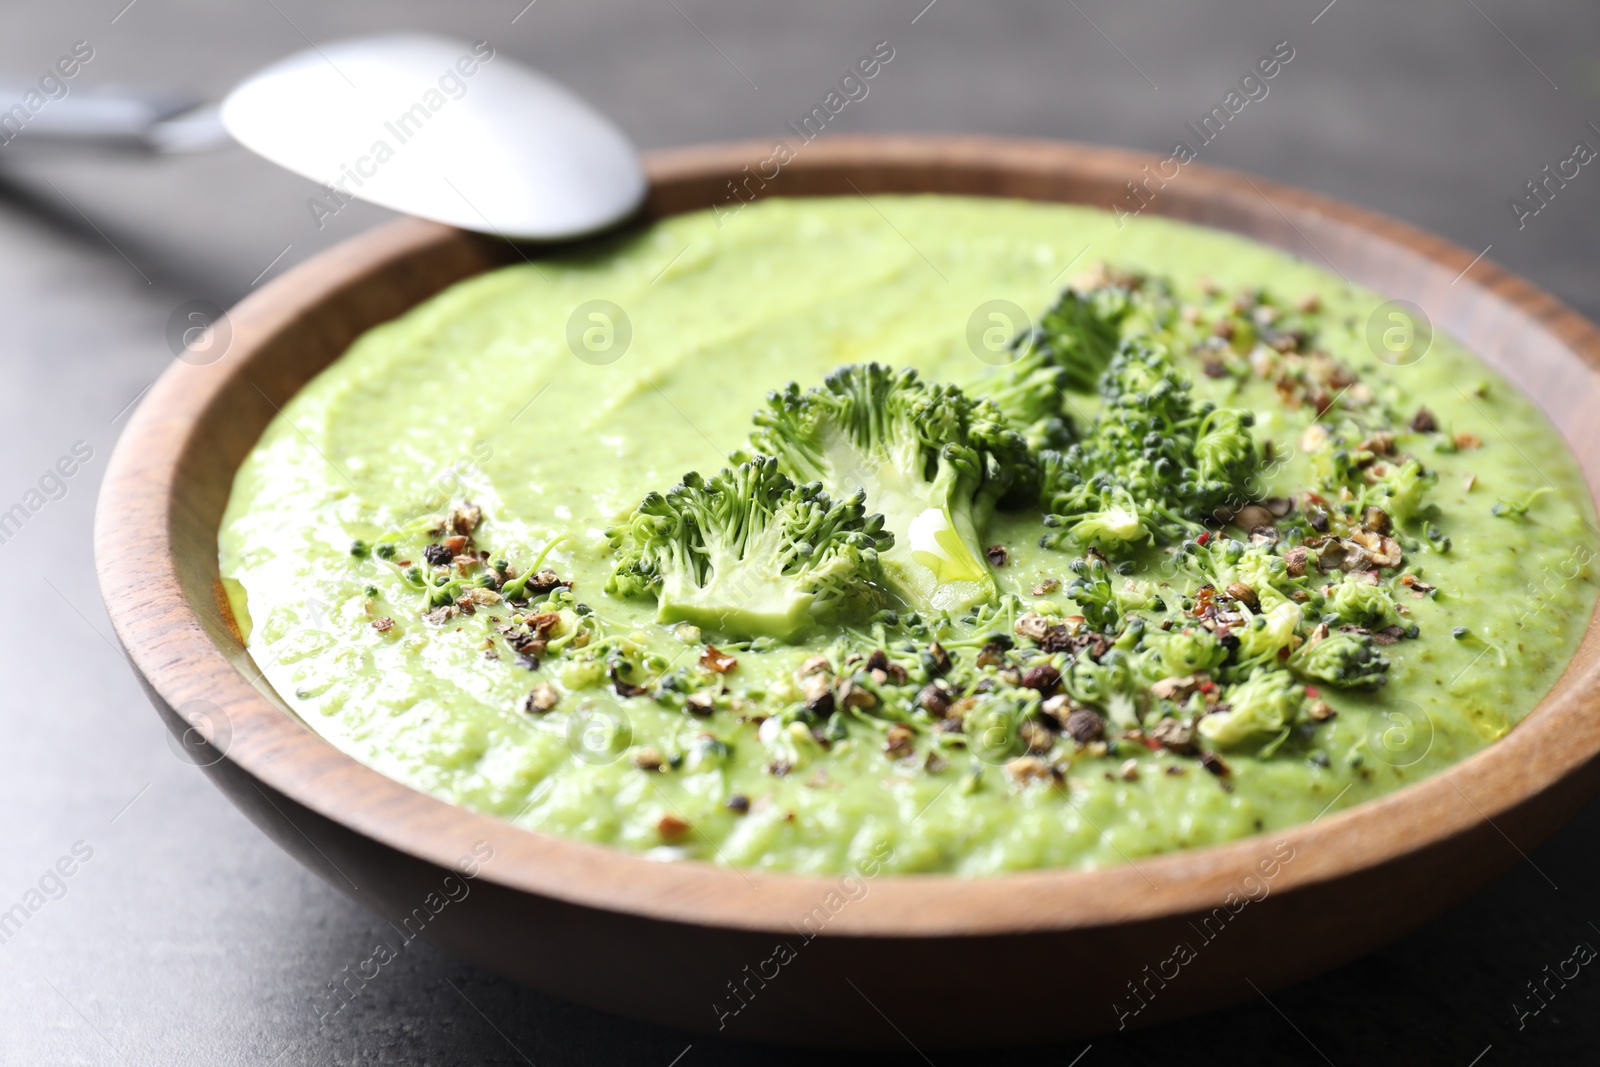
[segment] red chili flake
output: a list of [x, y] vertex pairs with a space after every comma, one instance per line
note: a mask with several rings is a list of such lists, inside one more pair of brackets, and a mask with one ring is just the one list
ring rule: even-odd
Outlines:
[[1203, 693], [1209, 694], [1217, 689], [1216, 684], [1212, 681], [1208, 679], [1200, 683], [1197, 688]]
[[1196, 538], [1196, 543], [1201, 546], [1205, 546], [1209, 541], [1211, 537], [1210, 531], [1202, 531]]
[[1147, 735], [1139, 738], [1140, 742], [1148, 749], [1152, 751], [1160, 751], [1163, 747], [1162, 743], [1154, 738]]
[[1306, 686], [1305, 691], [1307, 696], [1314, 699], [1320, 696], [1319, 689], [1314, 686]]
[[699, 660], [699, 664], [702, 668], [710, 670], [720, 674], [725, 674], [733, 670], [737, 664], [737, 659], [721, 651], [712, 645], [708, 644]]

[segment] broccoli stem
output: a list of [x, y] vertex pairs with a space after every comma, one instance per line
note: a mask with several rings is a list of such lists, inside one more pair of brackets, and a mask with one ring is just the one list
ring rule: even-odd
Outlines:
[[879, 473], [879, 490], [875, 500], [869, 496], [870, 506], [884, 514], [886, 527], [898, 533], [894, 547], [880, 554], [886, 577], [911, 608], [926, 613], [959, 612], [975, 604], [993, 601], [997, 592], [990, 569], [980, 553], [979, 538], [969, 509], [941, 503], [955, 496], [947, 486], [955, 475], [943, 473], [920, 494], [887, 471]]
[[742, 552], [733, 551], [723, 542], [707, 544], [702, 551], [708, 574], [699, 580], [688, 567], [667, 575], [660, 592], [657, 621], [664, 623], [688, 622], [709, 630], [770, 635], [787, 641], [812, 624], [810, 609], [817, 597], [771, 565], [783, 557], [783, 529], [769, 525], [755, 538], [741, 544]]
[[527, 584], [538, 571], [553, 548], [568, 537], [561, 533], [546, 544], [533, 563], [525, 572], [502, 587], [501, 594], [506, 600], [519, 599], [525, 594]]

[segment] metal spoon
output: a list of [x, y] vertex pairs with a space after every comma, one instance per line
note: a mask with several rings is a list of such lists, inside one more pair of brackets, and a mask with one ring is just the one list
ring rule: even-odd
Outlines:
[[589, 234], [623, 220], [639, 206], [647, 183], [638, 154], [618, 126], [571, 92], [489, 46], [411, 32], [338, 40], [306, 49], [270, 65], [234, 88], [217, 110], [166, 94], [101, 90], [50, 103], [15, 140], [18, 146], [84, 145], [163, 152], [202, 151], [226, 142], [220, 130], [270, 161], [324, 186], [323, 203], [331, 216], [352, 198], [463, 228], [519, 239], [556, 240]]
[[474, 44], [436, 36], [408, 33], [348, 39], [310, 48], [267, 67], [233, 90], [221, 105], [222, 123], [235, 139], [272, 162], [326, 186], [330, 212], [347, 198], [362, 199], [397, 211], [512, 238], [557, 239], [588, 234], [628, 217], [643, 199], [647, 182], [637, 154], [619, 127], [574, 94], [481, 42]]

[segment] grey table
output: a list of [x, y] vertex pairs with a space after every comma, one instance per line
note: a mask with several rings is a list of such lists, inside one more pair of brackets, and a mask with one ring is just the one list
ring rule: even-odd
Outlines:
[[[304, 202], [314, 190], [236, 151], [192, 159], [44, 158], [0, 145], [0, 360], [1, 510], [25, 501], [32, 516], [0, 545], [10, 592], [0, 628], [9, 685], [0, 802], [0, 909], [37, 904], [0, 944], [0, 1059], [9, 1064], [635, 1063], [649, 1065], [811, 1061], [811, 1054], [741, 1045], [612, 1018], [531, 992], [416, 943], [337, 1018], [317, 1020], [325, 985], [386, 935], [383, 922], [288, 860], [173, 753], [110, 636], [91, 572], [90, 525], [97, 484], [129, 405], [172, 356], [164, 339], [170, 313], [194, 297], [228, 303], [296, 261], [383, 218], [381, 211], [351, 208], [317, 229]], [[81, 40], [95, 49], [72, 91], [118, 82], [176, 84], [215, 94], [253, 67], [314, 40], [386, 26], [422, 27], [490, 41], [595, 99], [647, 147], [726, 138], [779, 136], [880, 39], [892, 42], [896, 58], [829, 130], [954, 130], [1074, 138], [1165, 150], [1276, 42], [1290, 41], [1296, 58], [1203, 153], [1203, 158], [1327, 192], [1436, 230], [1525, 274], [1591, 315], [1600, 314], [1600, 174], [1589, 166], [1521, 226], [1507, 200], [1582, 140], [1600, 146], [1600, 9], [1576, 3], [1442, 0], [1397, 5], [1351, 0], [976, 5], [955, 0], [745, 6], [701, 0], [500, 0], [443, 5], [102, 0], [4, 8], [0, 82], [26, 83]], [[902, 1055], [941, 1064], [1027, 1058], [1063, 1064], [1288, 1062], [1481, 1064], [1595, 1062], [1600, 1041], [1600, 975], [1588, 966], [1538, 1006], [1527, 991], [1584, 943], [1600, 945], [1600, 806], [1594, 806], [1485, 892], [1394, 946], [1326, 977], [1205, 1019], [1026, 1053]], [[48, 474], [75, 447], [93, 454], [68, 480]]]

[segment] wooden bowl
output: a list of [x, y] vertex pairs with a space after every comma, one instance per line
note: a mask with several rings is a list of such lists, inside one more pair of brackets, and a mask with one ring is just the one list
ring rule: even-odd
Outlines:
[[[219, 592], [216, 533], [236, 468], [280, 406], [360, 335], [455, 282], [522, 256], [505, 242], [408, 219], [348, 241], [268, 285], [231, 311], [232, 347], [213, 365], [173, 364], [134, 414], [111, 461], [98, 508], [96, 546], [100, 582], [113, 625], [157, 709], [225, 793], [261, 828], [308, 867], [408, 932], [505, 975], [586, 1004], [675, 1026], [780, 1042], [922, 1048], [1028, 1042], [1158, 1022], [1258, 995], [1357, 957], [1438, 914], [1517, 862], [1598, 790], [1600, 638], [1594, 623], [1561, 681], [1527, 721], [1487, 750], [1407, 789], [1286, 832], [1090, 872], [1040, 871], [979, 879], [884, 875], [857, 883], [665, 862], [523, 830], [431, 798], [358, 763], [302, 724], [258, 677]], [[1596, 328], [1546, 294], [1459, 248], [1396, 221], [1268, 182], [1192, 164], [1145, 209], [1245, 235], [1334, 267], [1356, 283], [1423, 305], [1433, 320], [1524, 388], [1567, 436], [1593, 488], [1600, 484]], [[1109, 205], [1155, 156], [1068, 144], [946, 137], [830, 138], [806, 145], [765, 192], [784, 195], [937, 192]], [[647, 219], [723, 204], [729, 180], [768, 155], [767, 144], [680, 149], [651, 156]], [[450, 873], [473, 850], [493, 855], [471, 881]], [[337, 978], [353, 994], [376, 967], [364, 963]]]

